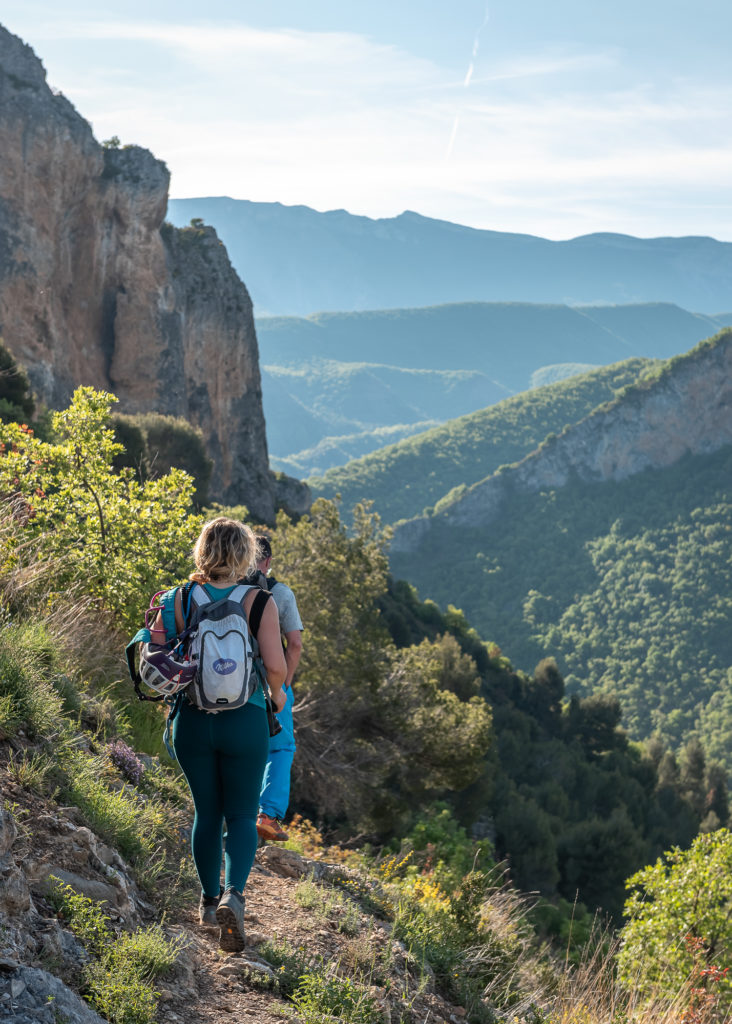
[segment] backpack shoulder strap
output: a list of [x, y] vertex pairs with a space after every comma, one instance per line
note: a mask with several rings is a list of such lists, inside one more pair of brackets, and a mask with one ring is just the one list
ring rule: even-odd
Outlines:
[[186, 627], [189, 623], [193, 603], [192, 598], [193, 591], [197, 585], [196, 581], [190, 580], [184, 586], [180, 588], [181, 598], [181, 611], [183, 618], [184, 624]]
[[178, 632], [175, 620], [175, 602], [177, 591], [181, 588], [175, 587], [160, 595], [159, 604], [161, 611], [163, 624], [166, 634], [166, 638], [169, 640], [176, 636]]
[[249, 633], [256, 639], [266, 605], [270, 598], [270, 594], [267, 591], [259, 590], [253, 601], [249, 614]]
[[270, 591], [280, 582], [271, 574], [267, 578], [268, 587]]

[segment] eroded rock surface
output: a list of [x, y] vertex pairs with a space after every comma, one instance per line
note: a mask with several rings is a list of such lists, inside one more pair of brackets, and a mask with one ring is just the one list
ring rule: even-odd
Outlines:
[[49, 89], [42, 64], [27, 44], [0, 27], [0, 336], [27, 370], [37, 394], [54, 409], [65, 406], [75, 387], [83, 383], [114, 392], [126, 413], [153, 411], [182, 416], [201, 428], [214, 465], [210, 494], [222, 502], [245, 503], [258, 519], [272, 519], [275, 483], [269, 471], [257, 346], [250, 298], [212, 227], [175, 228], [164, 223], [170, 175], [165, 164], [141, 147], [105, 148], [94, 139], [90, 126], [64, 97]]

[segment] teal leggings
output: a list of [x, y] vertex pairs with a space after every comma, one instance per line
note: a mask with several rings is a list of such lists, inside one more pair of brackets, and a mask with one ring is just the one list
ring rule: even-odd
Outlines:
[[243, 891], [255, 856], [258, 840], [256, 826], [260, 791], [269, 748], [269, 736], [265, 709], [251, 703], [235, 710], [209, 714], [184, 702], [173, 724], [173, 739], [176, 755], [190, 788], [196, 810], [192, 832], [192, 854], [203, 892], [207, 897], [219, 896], [223, 822], [226, 821], [225, 886]]

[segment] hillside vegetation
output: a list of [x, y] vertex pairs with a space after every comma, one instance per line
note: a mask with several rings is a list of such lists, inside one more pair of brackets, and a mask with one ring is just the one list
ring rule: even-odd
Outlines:
[[416, 436], [386, 447], [308, 481], [314, 493], [331, 498], [340, 495], [344, 512], [348, 512], [356, 502], [369, 499], [384, 522], [390, 523], [417, 515], [436, 503], [454, 488], [467, 487], [496, 471], [501, 465], [514, 463], [536, 448], [549, 433], [562, 431], [566, 424], [578, 421], [654, 365], [650, 360], [630, 359], [618, 364], [601, 368], [507, 398], [493, 406], [454, 420]]
[[[729, 757], [732, 721], [728, 694], [732, 661], [729, 630], [732, 553], [732, 495], [729, 488], [732, 448], [708, 437], [702, 447], [716, 450], [686, 455], [664, 468], [647, 468], [623, 479], [598, 483], [570, 475], [564, 486], [539, 485], [532, 491], [506, 490], [506, 504], [486, 524], [472, 526], [464, 516], [460, 523], [460, 545], [454, 545], [455, 515], [463, 500], [460, 495], [430, 520], [429, 536], [408, 553], [394, 549], [391, 567], [439, 602], [457, 602], [484, 636], [509, 637], [509, 654], [519, 664], [532, 664], [548, 652], [556, 656], [570, 693], [617, 695], [632, 737], [657, 735], [675, 746], [696, 731], [710, 751], [732, 769]], [[679, 421], [673, 402], [675, 374], [684, 372], [694, 395], [693, 374], [706, 353], [725, 352], [730, 335], [723, 334], [662, 367], [657, 378], [647, 377], [596, 415], [618, 416], [617, 423], [643, 417], [642, 396], [664, 394], [653, 406]], [[514, 472], [526, 475], [560, 444], [581, 454], [586, 451], [584, 440], [571, 449], [571, 437], [590, 437], [591, 419], [549, 443]], [[692, 423], [682, 418], [679, 429], [692, 433]], [[612, 437], [600, 432], [602, 446], [613, 445]]]
[[480, 371], [411, 369], [367, 363], [344, 363], [333, 360], [312, 360], [293, 366], [266, 366], [262, 372], [264, 410], [268, 426], [268, 442], [273, 468], [304, 476], [340, 464], [355, 455], [389, 442], [383, 432], [391, 430], [399, 437], [425, 429], [449, 415], [456, 415], [492, 404], [511, 393]]
[[[312, 824], [295, 820], [291, 850], [262, 849], [248, 892], [248, 946], [243, 955], [224, 956], [194, 923], [197, 889], [185, 843], [192, 810], [180, 774], [162, 753], [160, 709], [133, 703], [130, 684], [122, 681], [122, 634], [135, 628], [152, 590], [182, 577], [202, 518], [193, 511], [191, 478], [179, 470], [151, 480], [112, 466], [122, 448], [114, 439], [111, 396], [80, 388], [68, 410], [51, 416], [42, 441], [26, 423], [0, 426], [0, 485], [5, 496], [0, 538], [0, 767], [5, 800], [0, 814], [2, 955], [0, 987], [32, 1020], [145, 1024], [180, 1016], [213, 1024], [223, 1010], [273, 1022], [290, 1005], [304, 1024], [373, 1024], [464, 1017], [472, 1024], [517, 1020], [532, 1024], [581, 1008], [582, 1020], [607, 1021], [607, 1006], [624, 1006], [624, 1020], [651, 1024], [660, 1000], [669, 1023], [696, 1003], [682, 960], [659, 989], [656, 960], [630, 984], [616, 982], [608, 938], [591, 932], [592, 910], [602, 908], [620, 919], [624, 878], [674, 843], [688, 844], [701, 828], [694, 855], [710, 877], [729, 849], [725, 779], [698, 744], [688, 744], [679, 760], [659, 743], [645, 748], [627, 742], [616, 701], [563, 699], [563, 680], [552, 660], [543, 661], [532, 676], [514, 670], [495, 645], [484, 645], [460, 613], [419, 602], [409, 585], [390, 582], [376, 520], [361, 510], [349, 535], [333, 503], [321, 500], [297, 523], [280, 514], [273, 536], [278, 571], [297, 591], [308, 634], [298, 679], [298, 746], [293, 804], [328, 829], [330, 845]], [[698, 978], [719, 957], [701, 923], [693, 923]], [[667, 944], [681, 940], [671, 907], [657, 930]], [[722, 976], [706, 989], [721, 1014], [728, 1005]], [[648, 935], [649, 916], [629, 906], [629, 922]], [[662, 892], [662, 868], [636, 882]], [[541, 890], [542, 899], [528, 901], [510, 883]], [[578, 976], [566, 970], [568, 958], [582, 965]]]
[[465, 302], [460, 304], [351, 313], [318, 313], [306, 318], [289, 317], [257, 318], [257, 330], [262, 365], [300, 367], [305, 360], [327, 359], [348, 363], [375, 363], [412, 369], [480, 371], [513, 393], [526, 389], [535, 370], [558, 363], [610, 364], [631, 357], [668, 358], [684, 351], [723, 326], [712, 317], [691, 313], [675, 305], [660, 303], [614, 307]]

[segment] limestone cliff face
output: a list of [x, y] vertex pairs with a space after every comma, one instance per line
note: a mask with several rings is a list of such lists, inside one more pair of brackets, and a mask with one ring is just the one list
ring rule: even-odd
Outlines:
[[644, 470], [669, 466], [688, 453], [708, 453], [732, 442], [732, 330], [728, 330], [668, 364], [657, 379], [640, 383], [615, 400], [566, 430], [560, 436], [547, 439], [541, 447], [518, 463], [477, 483], [432, 517], [421, 516], [398, 525], [391, 547], [394, 552], [414, 552], [425, 543], [435, 520], [452, 526], [483, 527], [510, 509], [510, 503], [540, 490], [561, 487], [574, 477], [587, 481], [622, 480]]
[[246, 504], [258, 519], [272, 518], [276, 485], [269, 471], [256, 337], [249, 294], [231, 266], [225, 250], [212, 228], [175, 229], [163, 223], [168, 197], [169, 174], [165, 165], [141, 147], [104, 148], [95, 141], [89, 126], [64, 97], [49, 90], [42, 65], [28, 46], [0, 26], [0, 336], [27, 370], [36, 393], [52, 407], [62, 407], [80, 383], [110, 390], [120, 399], [120, 410], [132, 413], [152, 410], [185, 417], [202, 429], [214, 466], [210, 492], [220, 501]]

